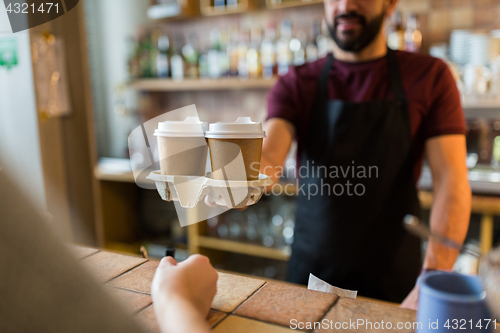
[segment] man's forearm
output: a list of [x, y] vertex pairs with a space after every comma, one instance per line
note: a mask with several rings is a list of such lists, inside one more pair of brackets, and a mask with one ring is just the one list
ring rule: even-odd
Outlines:
[[[469, 224], [471, 207], [471, 192], [467, 177], [450, 175], [443, 175], [434, 181], [434, 201], [431, 211], [430, 226], [433, 233], [443, 236], [462, 244], [466, 236]], [[424, 263], [424, 268], [433, 269], [451, 270], [460, 251], [443, 245], [435, 240], [430, 240], [428, 246]]]

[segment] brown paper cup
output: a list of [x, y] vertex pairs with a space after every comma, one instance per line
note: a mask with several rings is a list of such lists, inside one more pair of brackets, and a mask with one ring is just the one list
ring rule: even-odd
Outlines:
[[[257, 180], [259, 177], [260, 164], [263, 138], [243, 139], [223, 139], [207, 138], [210, 149], [210, 153], [212, 170], [212, 178], [223, 180]], [[241, 151], [243, 159], [245, 173], [243, 173], [241, 163], [237, 159]]]
[[166, 175], [202, 176], [205, 176], [205, 172], [208, 146], [206, 144], [206, 139], [203, 137], [166, 137], [158, 136], [158, 148], [160, 164], [161, 174]]

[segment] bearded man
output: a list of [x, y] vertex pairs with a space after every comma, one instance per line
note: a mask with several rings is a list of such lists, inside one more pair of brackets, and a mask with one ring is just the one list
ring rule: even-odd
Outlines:
[[[278, 179], [293, 140], [297, 141], [297, 168], [309, 168], [298, 173], [300, 178], [294, 237], [288, 275], [289, 281], [306, 285], [310, 273], [338, 287], [357, 290], [360, 295], [400, 303], [405, 307], [416, 308], [418, 292], [415, 284], [420, 272], [431, 270], [451, 270], [459, 252], [431, 240], [422, 261], [420, 240], [405, 232], [403, 225], [405, 214], [420, 215], [420, 207], [416, 187], [425, 153], [433, 177], [434, 199], [430, 219], [432, 232], [460, 243], [464, 241], [469, 225], [471, 193], [467, 178], [465, 133], [466, 127], [458, 89], [450, 71], [444, 62], [426, 55], [388, 50], [384, 21], [393, 14], [399, 0], [324, 0], [325, 18], [335, 44], [333, 53], [322, 59], [293, 68], [274, 85], [268, 100], [267, 137], [264, 141], [261, 172]], [[350, 172], [360, 168], [377, 170], [369, 175]], [[349, 171], [333, 177], [329, 172], [332, 168]]]

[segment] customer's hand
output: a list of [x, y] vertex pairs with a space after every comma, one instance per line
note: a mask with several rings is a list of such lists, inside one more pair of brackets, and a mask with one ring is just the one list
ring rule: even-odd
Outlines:
[[405, 308], [416, 310], [417, 310], [418, 304], [418, 297], [419, 291], [418, 286], [417, 284], [403, 301], [400, 306], [400, 307]]
[[151, 291], [155, 312], [160, 326], [163, 332], [189, 333], [208, 332], [209, 328], [205, 320], [216, 292], [216, 284], [218, 277], [217, 273], [210, 263], [207, 257], [199, 255], [193, 255], [183, 262], [178, 263], [171, 257], [166, 257], [161, 260], [152, 283]]

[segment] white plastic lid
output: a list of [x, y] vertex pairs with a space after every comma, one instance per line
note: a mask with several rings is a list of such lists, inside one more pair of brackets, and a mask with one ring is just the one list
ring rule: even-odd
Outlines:
[[239, 117], [235, 122], [225, 123], [222, 122], [212, 123], [209, 125], [209, 129], [206, 133], [207, 138], [221, 139], [226, 138], [242, 139], [253, 138], [265, 138], [265, 133], [262, 129], [262, 123], [258, 122], [252, 122], [250, 117]]
[[201, 122], [198, 117], [188, 117], [182, 121], [166, 121], [158, 123], [158, 129], [156, 129], [154, 134], [155, 136], [170, 137], [204, 137], [207, 126], [207, 122]]

